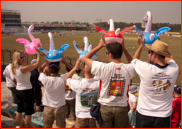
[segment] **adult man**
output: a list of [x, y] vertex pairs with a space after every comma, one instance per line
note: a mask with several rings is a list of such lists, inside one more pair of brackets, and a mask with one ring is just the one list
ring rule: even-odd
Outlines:
[[149, 63], [141, 61], [139, 59], [142, 49], [144, 45], [144, 37], [138, 37], [138, 40], [139, 46], [135, 53], [133, 57], [132, 63], [141, 80], [140, 85], [139, 95], [136, 116], [136, 128], [169, 128], [170, 126], [170, 118], [171, 112], [173, 87], [175, 84], [178, 74], [179, 70], [178, 66], [174, 60], [173, 61], [172, 56], [168, 51], [168, 45], [165, 43], [159, 40], [157, 40], [150, 46], [146, 44], [145, 46], [149, 49], [148, 52]]
[[93, 103], [97, 102], [98, 97], [99, 93], [99, 80], [92, 79], [91, 68], [86, 65], [85, 64], [84, 72], [85, 78], [81, 80], [73, 79], [72, 77], [74, 73], [80, 66], [79, 62], [81, 61], [78, 58], [75, 66], [67, 75], [65, 79], [70, 88], [76, 92], [76, 123], [75, 128], [96, 128], [96, 124], [94, 119], [91, 117], [90, 112], [90, 107], [91, 107]]
[[8, 64], [3, 72], [3, 76], [5, 77], [6, 81], [6, 85], [9, 90], [11, 90], [12, 94], [12, 102], [16, 104], [17, 104], [16, 89], [16, 83], [15, 85], [16, 81], [15, 82], [12, 80], [15, 80], [15, 78], [13, 74], [12, 73], [11, 66], [12, 68], [12, 57], [9, 62], [9, 66]]
[[176, 86], [174, 87], [173, 98], [174, 96], [172, 107], [171, 122], [171, 128], [179, 128], [179, 124], [181, 120], [181, 87], [180, 86]]
[[[102, 82], [100, 93], [100, 96], [98, 100], [101, 104], [100, 112], [101, 114], [101, 123], [99, 127], [104, 128], [125, 128], [129, 127], [128, 110], [127, 104], [128, 102], [128, 95], [127, 97], [129, 84], [130, 81], [136, 74], [132, 65], [133, 64], [127, 64], [121, 63], [121, 59], [122, 53], [123, 51], [129, 63], [131, 61], [131, 57], [124, 47], [124, 41], [121, 43], [116, 42], [110, 43], [106, 45], [103, 36], [100, 41], [99, 45], [90, 51], [83, 57], [83, 61], [90, 67], [91, 67], [91, 73], [97, 76], [97, 78], [101, 80]], [[106, 53], [110, 63], [104, 63], [92, 60], [91, 57], [104, 46], [106, 46], [107, 51]]]
[[[31, 73], [30, 81], [32, 85], [34, 92], [35, 101], [36, 105], [36, 111], [39, 112], [41, 111], [41, 105], [40, 107], [41, 103], [42, 95], [40, 83], [42, 82], [38, 81], [39, 73], [37, 68], [33, 69], [35, 70], [30, 71]], [[31, 59], [31, 64], [33, 64], [37, 62], [36, 58], [35, 60], [34, 58], [32, 61]]]

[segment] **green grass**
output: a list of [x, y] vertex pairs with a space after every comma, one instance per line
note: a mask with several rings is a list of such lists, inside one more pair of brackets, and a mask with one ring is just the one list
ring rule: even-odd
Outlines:
[[[54, 41], [55, 45], [55, 48], [58, 49], [64, 44], [69, 44], [70, 46], [63, 53], [65, 57], [66, 61], [68, 61], [67, 55], [68, 56], [72, 59], [72, 64], [74, 65], [76, 60], [79, 56], [75, 49], [74, 48], [73, 43], [74, 39], [78, 45], [83, 45], [83, 37], [87, 35], [89, 42], [89, 44], [95, 45], [99, 45], [98, 44], [102, 35], [101, 33], [92, 33], [89, 35], [86, 33], [75, 33], [77, 34], [73, 35], [70, 33], [65, 33], [61, 36], [58, 35], [60, 34], [53, 34]], [[175, 37], [173, 37], [161, 36], [160, 39], [165, 42], [169, 45], [169, 50], [180, 69], [176, 84], [181, 86], [181, 38]], [[30, 40], [30, 38], [26, 35], [15, 35], [13, 36], [5, 36], [1, 37], [1, 49], [7, 49], [12, 51], [12, 52], [11, 56], [13, 54], [13, 50], [22, 50], [24, 49], [24, 45], [17, 42], [16, 43], [16, 39], [20, 38], [24, 38], [28, 40]], [[124, 34], [125, 42], [125, 46], [129, 53], [133, 56], [138, 46], [137, 39], [138, 35], [130, 34]], [[36, 33], [35, 38], [40, 38], [42, 45], [45, 50], [49, 50], [49, 39], [47, 34], [37, 34]], [[106, 50], [107, 49], [103, 48], [97, 53], [98, 55], [98, 60], [104, 62], [109, 62], [109, 61], [105, 54]], [[140, 60], [148, 62], [147, 50], [149, 49], [145, 48], [144, 48], [141, 55]], [[4, 62], [8, 62], [10, 58], [10, 56], [8, 52], [3, 52], [5, 59], [4, 57]], [[133, 78], [132, 82], [140, 82], [138, 75], [137, 77]], [[29, 55], [28, 59], [28, 63], [30, 63], [31, 59], [36, 58], [33, 54], [33, 56]], [[128, 63], [124, 55], [121, 59], [123, 63]], [[62, 68], [59, 72], [65, 73], [64, 66], [62, 65], [61, 64]], [[42, 63], [44, 63], [44, 60], [42, 56], [41, 64]], [[1, 53], [1, 63], [3, 59], [2, 56], [2, 51]], [[85, 48], [81, 48], [82, 50]]]

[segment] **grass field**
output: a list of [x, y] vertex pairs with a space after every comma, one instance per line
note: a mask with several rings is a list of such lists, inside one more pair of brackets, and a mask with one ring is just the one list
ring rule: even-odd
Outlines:
[[[58, 35], [60, 34], [53, 34], [54, 41], [55, 45], [55, 48], [58, 49], [64, 44], [68, 44], [70, 45], [68, 49], [63, 52], [63, 53], [65, 57], [66, 61], [68, 61], [67, 55], [68, 56], [72, 59], [72, 64], [74, 65], [75, 64], [75, 60], [77, 59], [79, 55], [78, 54], [74, 48], [73, 43], [74, 39], [76, 41], [78, 45], [83, 45], [83, 37], [86, 36], [88, 37], [89, 43], [90, 44], [94, 45], [98, 45], [99, 41], [102, 36], [102, 34], [98, 33], [92, 33], [89, 35], [86, 33], [75, 33], [77, 34], [73, 35], [70, 33], [65, 33], [61, 36]], [[181, 38], [175, 37], [173, 37], [161, 36], [160, 39], [165, 42], [169, 45], [169, 50], [173, 56], [174, 59], [178, 65], [180, 69], [180, 70], [176, 84], [181, 86]], [[22, 50], [24, 49], [24, 45], [17, 42], [16, 43], [16, 39], [20, 38], [24, 38], [30, 40], [30, 38], [26, 35], [16, 35], [12, 36], [7, 36], [1, 37], [1, 49], [16, 50]], [[125, 44], [126, 49], [128, 50], [131, 55], [132, 56], [133, 56], [138, 46], [137, 39], [138, 35], [130, 34], [124, 34]], [[45, 50], [49, 50], [49, 39], [47, 34], [37, 34], [36, 33], [35, 38], [40, 38], [42, 45]], [[105, 52], [107, 51], [104, 47], [103, 49], [98, 52], [98, 60], [103, 62], [107, 62], [109, 61], [106, 56]], [[141, 55], [140, 60], [148, 62], [147, 50], [149, 49], [145, 48], [144, 48]], [[3, 52], [5, 59], [4, 57], [4, 62], [8, 62], [10, 58], [10, 54], [7, 52]], [[132, 82], [134, 82], [139, 83], [140, 81], [138, 76], [134, 78], [133, 78]], [[29, 55], [28, 59], [28, 63], [30, 63], [31, 59], [35, 58], [35, 56], [31, 56]], [[127, 63], [125, 56], [124, 55], [121, 59], [123, 63]], [[60, 65], [64, 67], [60, 70], [61, 73], [65, 73], [64, 66]], [[1, 53], [1, 63], [3, 59], [2, 55], [2, 51]], [[41, 63], [44, 63], [43, 56], [42, 59]], [[85, 48], [81, 48], [82, 50]]]

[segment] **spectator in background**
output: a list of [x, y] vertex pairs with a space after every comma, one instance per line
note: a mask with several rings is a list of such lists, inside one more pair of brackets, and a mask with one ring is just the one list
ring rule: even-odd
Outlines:
[[16, 104], [17, 104], [16, 89], [16, 81], [14, 75], [13, 75], [11, 67], [12, 67], [12, 58], [11, 58], [8, 65], [6, 67], [4, 71], [3, 70], [3, 75], [6, 80], [6, 84], [7, 88], [11, 91], [12, 95], [12, 102]]
[[181, 86], [176, 86], [174, 88], [173, 97], [174, 97], [172, 106], [172, 110], [171, 113], [172, 111], [171, 116], [171, 128], [179, 128], [179, 124], [181, 120]]
[[137, 102], [137, 98], [134, 94], [138, 91], [138, 87], [136, 85], [132, 85], [130, 88], [129, 95], [129, 101], [130, 111], [128, 113], [129, 118], [129, 122], [133, 128], [135, 127], [136, 113]]
[[[66, 107], [66, 118], [69, 118], [69, 114], [70, 115], [72, 120], [76, 120], [75, 109], [75, 102], [76, 92], [71, 89], [67, 84], [66, 82], [65, 87], [65, 93]], [[81, 80], [82, 78], [76, 74], [75, 73], [72, 77], [72, 79], [74, 79]], [[69, 71], [70, 73], [71, 69], [70, 69], [66, 66], [65, 68], [66, 72], [66, 74], [62, 75], [65, 78]], [[72, 67], [71, 61], [72, 60], [68, 57], [70, 59], [70, 63], [69, 63]]]
[[[175, 61], [173, 59], [171, 53], [169, 53], [168, 48], [169, 46], [165, 43], [160, 40], [156, 40], [151, 46], [146, 44], [145, 45], [144, 37], [139, 36], [138, 39], [139, 46], [135, 53], [131, 62], [140, 78], [140, 86], [138, 102], [137, 106], [136, 119], [136, 128], [170, 128], [171, 122], [171, 110], [173, 95], [172, 97], [173, 91], [174, 85], [175, 85], [179, 70], [179, 68]], [[140, 55], [144, 45], [148, 48], [148, 55], [149, 63], [139, 60]]]
[[[42, 82], [38, 81], [39, 73], [37, 68], [33, 69], [35, 70], [30, 71], [31, 73], [30, 81], [32, 85], [34, 92], [35, 101], [36, 105], [36, 111], [39, 112], [41, 111], [41, 105], [40, 107], [41, 103], [42, 96], [41, 87], [40, 85], [41, 83]], [[35, 60], [34, 58], [31, 62], [31, 64], [33, 64], [37, 62], [36, 58]]]

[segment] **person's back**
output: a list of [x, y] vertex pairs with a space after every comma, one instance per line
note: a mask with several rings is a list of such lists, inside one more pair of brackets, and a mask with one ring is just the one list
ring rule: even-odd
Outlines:
[[39, 79], [42, 83], [43, 84], [45, 89], [44, 94], [43, 104], [48, 106], [55, 107], [59, 107], [63, 105], [65, 105], [65, 101], [64, 97], [63, 97], [65, 93], [64, 91], [65, 87], [65, 83], [64, 78], [62, 78], [59, 76], [55, 77], [57, 76], [52, 77], [54, 76], [45, 76], [44, 72], [43, 74], [42, 72], [39, 77]]
[[104, 105], [113, 106], [127, 106], [128, 96], [127, 98], [128, 85], [130, 82], [131, 78], [133, 78], [136, 74], [134, 73], [134, 69], [131, 64], [117, 63], [111, 62], [107, 64], [108, 63], [103, 63], [95, 61], [94, 61], [92, 65], [92, 73], [96, 75], [98, 79], [102, 80], [102, 88], [100, 92], [100, 97], [98, 101], [99, 102]]
[[17, 100], [18, 102], [16, 95], [16, 85], [14, 81], [13, 81], [15, 78], [15, 76], [13, 75], [11, 67], [12, 67], [12, 58], [11, 58], [8, 65], [6, 67], [4, 71], [3, 72], [3, 76], [5, 77], [6, 81], [6, 85], [9, 90], [11, 90], [12, 94], [12, 99], [13, 101], [12, 102], [16, 104], [17, 104]]
[[[133, 58], [132, 63], [134, 67], [140, 78], [140, 86], [138, 102], [137, 108], [136, 119], [136, 126], [137, 128], [141, 127], [145, 128], [154, 127], [170, 127], [170, 116], [171, 112], [172, 100], [173, 87], [175, 84], [178, 74], [179, 69], [178, 66], [175, 61], [171, 58], [171, 54], [168, 51], [168, 45], [165, 43], [161, 41], [157, 40], [151, 45], [153, 46], [145, 45], [149, 49], [148, 53], [149, 63], [141, 61], [138, 59], [145, 41], [140, 39], [142, 38], [139, 38], [139, 43], [140, 45], [135, 54]], [[166, 61], [168, 63], [165, 63], [165, 59]]]
[[89, 66], [85, 66], [85, 78], [84, 78], [81, 80], [72, 79], [73, 73], [77, 70], [73, 69], [77, 66], [75, 66], [68, 74], [65, 79], [70, 88], [76, 92], [76, 123], [75, 128], [96, 128], [96, 124], [95, 121], [90, 114], [90, 109], [93, 103], [97, 102], [97, 101], [99, 94], [99, 80], [94, 80], [96, 79], [91, 78], [92, 76], [90, 72], [90, 68], [87, 67]]
[[[54, 122], [54, 116], [56, 120], [56, 127], [59, 128], [65, 128], [66, 125], [65, 120], [65, 81], [63, 77], [59, 77], [61, 76], [58, 74], [60, 67], [60, 62], [51, 62], [49, 65], [50, 73], [51, 71], [51, 76], [47, 76], [43, 73], [40, 73], [39, 78], [45, 89], [44, 94], [43, 100], [44, 110], [44, 127], [47, 128], [51, 128]], [[44, 71], [45, 73], [45, 68]], [[42, 72], [41, 70], [40, 72]]]
[[[123, 53], [124, 52], [128, 62], [131, 62], [132, 58], [126, 50], [124, 46], [124, 41], [121, 43], [116, 42], [110, 43], [106, 45], [103, 37], [100, 41], [99, 45], [90, 51], [83, 57], [83, 61], [90, 67], [91, 67], [91, 73], [96, 76], [97, 76], [98, 79], [102, 81], [102, 83], [100, 91], [100, 96], [98, 100], [101, 104], [100, 108], [101, 118], [101, 123], [98, 127], [107, 128], [125, 128], [129, 127], [128, 110], [128, 89], [130, 81], [136, 74], [134, 68], [131, 64], [127, 64], [121, 63], [122, 52]], [[91, 60], [90, 58], [99, 50], [104, 47], [105, 45], [107, 50], [106, 53], [108, 58], [110, 62], [111, 63], [104, 63], [96, 61]], [[126, 119], [122, 119], [122, 117], [124, 118]]]

